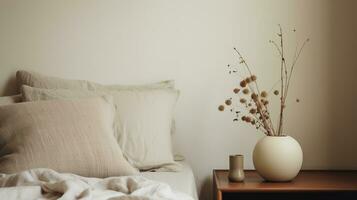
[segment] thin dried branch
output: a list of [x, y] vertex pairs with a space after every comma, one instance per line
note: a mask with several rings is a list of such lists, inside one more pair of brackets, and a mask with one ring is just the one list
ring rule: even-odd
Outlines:
[[275, 41], [271, 40], [270, 39], [270, 44], [271, 42], [276, 49], [281, 57], [283, 56], [282, 53], [282, 52]]
[[279, 79], [280, 80], [276, 81], [270, 89], [269, 91], [268, 89], [268, 95], [272, 94], [271, 93], [280, 82], [281, 84], [281, 80]]
[[280, 25], [279, 24], [280, 31], [280, 35], [279, 33], [280, 38], [281, 56], [281, 92], [280, 103], [281, 101], [279, 120], [279, 124], [277, 130], [278, 131], [277, 134], [280, 135], [282, 131], [283, 116], [284, 102], [284, 80], [283, 76], [284, 66], [284, 53], [283, 36], [282, 29]]
[[[250, 76], [251, 76], [253, 75], [251, 71], [249, 66], [242, 55], [237, 49], [238, 48], [233, 47], [235, 48], [233, 48], [234, 50], [238, 55], [241, 60], [240, 62], [243, 61], [242, 63], [242, 65], [243, 63], [246, 68]], [[259, 94], [260, 92], [258, 85], [256, 81], [254, 81], [255, 83], [256, 89]]]
[[305, 46], [310, 40], [308, 37], [304, 42], [299, 51], [295, 59], [292, 64], [289, 75], [287, 83], [287, 90], [285, 95], [284, 100], [285, 101], [287, 97], [288, 91], [290, 84], [291, 79], [294, 68], [303, 50]]

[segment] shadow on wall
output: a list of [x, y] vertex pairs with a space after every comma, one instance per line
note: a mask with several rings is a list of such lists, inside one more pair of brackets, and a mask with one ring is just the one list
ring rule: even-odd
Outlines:
[[212, 195], [214, 194], [212, 193], [213, 187], [213, 182], [212, 177], [207, 177], [202, 183], [200, 192], [199, 197], [199, 199], [206, 200], [214, 199]]
[[327, 97], [329, 113], [328, 149], [329, 153], [327, 159], [330, 167], [338, 169], [357, 169], [357, 159], [355, 155], [357, 140], [357, 132], [356, 127], [357, 119], [356, 115], [357, 111], [357, 49], [357, 23], [355, 11], [357, 8], [357, 1], [350, 0], [344, 1], [331, 1], [330, 6], [330, 25], [329, 36], [330, 40], [328, 54], [328, 66], [326, 66], [328, 71], [329, 93]]
[[6, 96], [13, 95], [17, 94], [16, 79], [15, 75], [13, 76], [12, 76], [7, 80], [5, 84], [1, 90], [3, 91], [0, 95], [1, 96]]

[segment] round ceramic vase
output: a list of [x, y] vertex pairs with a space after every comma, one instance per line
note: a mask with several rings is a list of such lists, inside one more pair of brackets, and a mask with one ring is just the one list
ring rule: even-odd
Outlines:
[[253, 160], [254, 166], [257, 171], [264, 179], [268, 181], [279, 182], [291, 181], [296, 177], [300, 170], [302, 165], [303, 159], [303, 153], [301, 147], [297, 141], [293, 138], [289, 136], [267, 136], [259, 140], [254, 149], [253, 156]]

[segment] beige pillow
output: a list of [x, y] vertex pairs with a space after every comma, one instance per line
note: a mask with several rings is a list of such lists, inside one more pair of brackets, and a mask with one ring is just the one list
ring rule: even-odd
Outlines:
[[88, 90], [92, 91], [103, 90], [119, 90], [142, 89], [163, 89], [168, 88], [174, 89], [174, 81], [170, 80], [163, 81], [144, 85], [109, 85], [107, 86], [92, 82], [84, 80], [73, 80], [43, 75], [39, 73], [26, 71], [24, 70], [19, 70], [16, 74], [17, 84], [19, 88], [23, 85], [27, 85], [32, 87], [50, 89], [67, 89]]
[[[21, 86], [25, 85], [38, 88], [51, 89], [62, 89], [83, 90], [96, 91], [98, 92], [118, 90], [134, 90], [157, 89], [175, 89], [175, 82], [172, 80], [168, 80], [155, 83], [148, 84], [142, 85], [108, 85], [108, 86], [84, 80], [74, 80], [66, 79], [44, 75], [39, 73], [26, 71], [24, 70], [19, 70], [16, 74], [17, 84], [19, 88], [19, 91], [21, 91]], [[171, 130], [171, 134], [175, 134], [175, 120], [173, 119]]]
[[22, 95], [20, 94], [17, 95], [7, 96], [0, 97], [0, 105], [6, 105], [11, 104], [18, 103], [22, 101]]
[[175, 87], [175, 82], [172, 80], [165, 80], [163, 81], [140, 85], [100, 85], [97, 86], [97, 90], [103, 89], [103, 88], [107, 90], [136, 90], [155, 89], [174, 89]]
[[99, 95], [109, 94], [113, 97], [116, 108], [116, 120], [115, 118], [117, 140], [125, 156], [132, 165], [142, 170], [161, 167], [161, 166], [174, 163], [171, 140], [170, 129], [171, 129], [174, 109], [179, 94], [178, 90], [166, 89], [136, 90], [128, 90], [104, 92], [79, 91], [60, 89], [53, 90], [47, 89], [42, 89], [23, 86], [22, 90], [24, 101], [33, 101], [53, 99], [63, 99], [80, 98]]
[[116, 124], [118, 132], [118, 141], [126, 157], [132, 165], [142, 170], [161, 167], [165, 165], [174, 163], [170, 133], [175, 106], [179, 93], [178, 91], [165, 89], [157, 89], [153, 90], [140, 90], [136, 91], [132, 90], [126, 90], [111, 93], [114, 98], [117, 113]]
[[96, 91], [80, 90], [58, 89], [50, 89], [36, 88], [25, 85], [23, 85], [21, 90], [22, 96], [23, 101], [31, 101], [52, 100], [65, 100], [78, 99], [92, 97], [96, 97], [101, 96], [110, 95], [110, 92], [106, 91], [100, 91], [94, 92]]
[[103, 98], [97, 97], [96, 98], [77, 100], [57, 100], [49, 101], [29, 102], [0, 106], [0, 173], [14, 173], [33, 168], [50, 168], [60, 172], [74, 173], [82, 176], [93, 177], [101, 177], [131, 175], [137, 172], [123, 157], [121, 150], [117, 144], [113, 135], [113, 129], [114, 109], [112, 103], [108, 97]]

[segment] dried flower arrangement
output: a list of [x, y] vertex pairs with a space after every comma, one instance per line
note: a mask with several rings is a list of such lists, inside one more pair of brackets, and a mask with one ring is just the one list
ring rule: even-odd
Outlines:
[[[257, 76], [253, 74], [249, 66], [244, 58], [237, 48], [234, 48], [234, 51], [237, 55], [239, 59], [239, 65], [235, 67], [228, 65], [229, 74], [235, 74], [240, 72], [240, 66], [243, 66], [248, 74], [240, 82], [240, 86], [233, 89], [233, 92], [235, 96], [225, 100], [224, 105], [219, 105], [219, 111], [224, 111], [225, 107], [229, 107], [229, 109], [234, 115], [233, 121], [241, 121], [250, 124], [268, 136], [283, 136], [283, 122], [284, 110], [286, 107], [286, 102], [292, 75], [294, 71], [294, 68], [307, 42], [310, 42], [308, 37], [304, 42], [299, 49], [297, 44], [294, 56], [290, 66], [288, 67], [284, 52], [284, 41], [282, 28], [279, 24], [279, 31], [278, 35], [280, 46], [276, 41], [272, 40], [268, 41], [276, 48], [280, 56], [281, 61], [280, 70], [280, 80], [274, 85], [270, 91], [260, 91], [257, 81]], [[280, 112], [277, 127], [275, 127], [272, 121], [268, 106], [269, 102], [268, 98], [272, 92], [276, 96], [280, 96]], [[280, 91], [273, 88], [280, 83]], [[234, 100], [237, 100], [236, 104], [232, 104]], [[296, 99], [296, 103], [301, 100]], [[295, 28], [292, 32], [296, 32]]]

